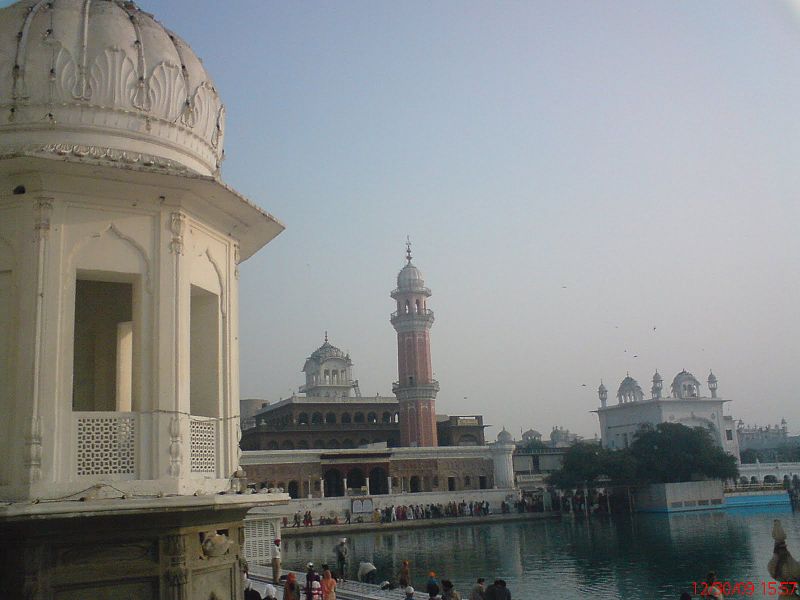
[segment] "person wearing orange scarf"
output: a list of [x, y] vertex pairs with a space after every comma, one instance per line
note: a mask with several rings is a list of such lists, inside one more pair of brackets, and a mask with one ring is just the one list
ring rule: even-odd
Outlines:
[[322, 585], [322, 594], [323, 600], [336, 600], [336, 595], [335, 591], [336, 587], [336, 580], [332, 576], [331, 571], [326, 569], [323, 574], [321, 585]]

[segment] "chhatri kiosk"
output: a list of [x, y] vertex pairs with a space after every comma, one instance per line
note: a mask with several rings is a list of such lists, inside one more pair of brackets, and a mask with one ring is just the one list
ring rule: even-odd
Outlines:
[[286, 502], [287, 495], [236, 495], [239, 488], [238, 265], [283, 231], [280, 223], [220, 181], [225, 115], [218, 93], [199, 59], [184, 41], [127, 0], [22, 0], [0, 11], [0, 456], [0, 598], [240, 598], [244, 514], [252, 507]]

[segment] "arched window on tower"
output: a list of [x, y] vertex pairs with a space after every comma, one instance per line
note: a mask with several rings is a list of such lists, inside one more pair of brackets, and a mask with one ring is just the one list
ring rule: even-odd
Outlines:
[[419, 314], [420, 314], [421, 310], [420, 309], [420, 301], [418, 298], [415, 303], [416, 305], [416, 313]]
[[367, 422], [372, 424], [377, 423], [377, 416], [375, 412], [369, 412], [367, 416]]
[[410, 304], [408, 300], [407, 299], [405, 303], [404, 312], [405, 314], [409, 314], [410, 310]]

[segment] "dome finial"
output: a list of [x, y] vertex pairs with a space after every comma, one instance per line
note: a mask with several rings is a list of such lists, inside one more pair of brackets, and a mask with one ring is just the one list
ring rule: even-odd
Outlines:
[[407, 236], [406, 247], [406, 258], [409, 264], [410, 263], [411, 263], [412, 258], [410, 236]]
[[327, 330], [325, 330], [324, 335], [324, 342], [327, 343], [328, 341], [328, 334]]

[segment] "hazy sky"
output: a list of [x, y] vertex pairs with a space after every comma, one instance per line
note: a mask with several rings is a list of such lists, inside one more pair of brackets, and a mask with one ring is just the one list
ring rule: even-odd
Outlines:
[[800, 22], [788, 2], [711, 1], [699, 2], [446, 2], [305, 2], [141, 0], [139, 4], [185, 38], [204, 60], [228, 108], [223, 179], [285, 223], [286, 231], [241, 267], [241, 387], [243, 396], [277, 400], [303, 384], [303, 360], [320, 345], [326, 328], [334, 344], [351, 353], [363, 395], [388, 394], [397, 375], [395, 334], [388, 320], [406, 234], [412, 237], [415, 259], [433, 293], [432, 352], [440, 414], [485, 414], [487, 422], [515, 432], [532, 427], [546, 434], [557, 424], [591, 437], [598, 430], [596, 389], [602, 377], [613, 394], [627, 370], [648, 390], [656, 367], [668, 382], [684, 367], [704, 381], [712, 368], [733, 416], [762, 425], [787, 417], [792, 431], [800, 430], [797, 371], [800, 351]]

